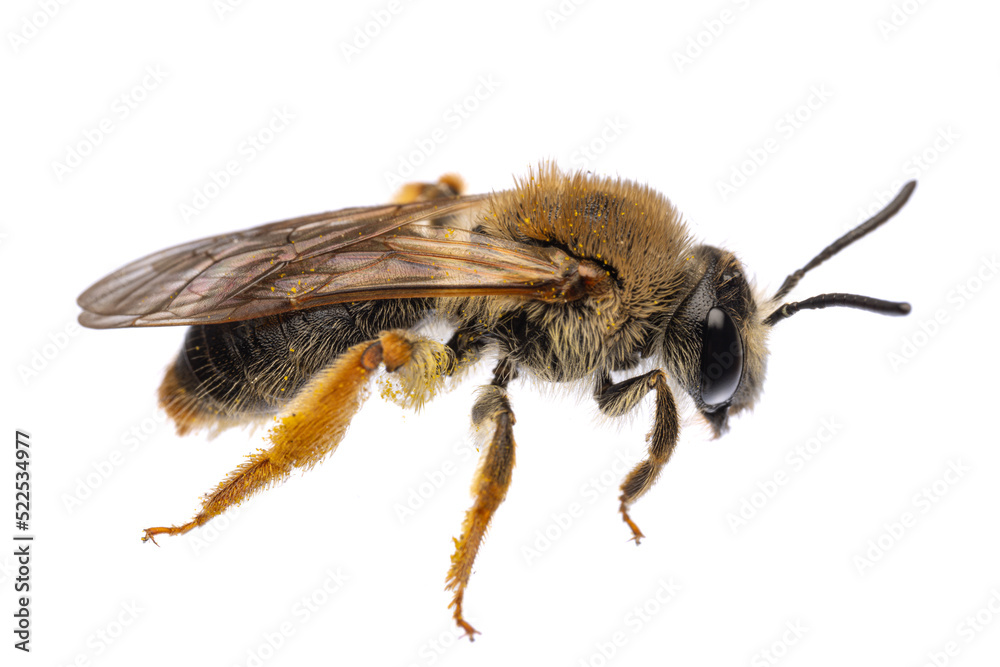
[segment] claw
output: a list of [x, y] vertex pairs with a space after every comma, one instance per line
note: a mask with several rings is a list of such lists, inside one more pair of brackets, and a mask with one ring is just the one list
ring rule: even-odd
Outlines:
[[631, 519], [629, 515], [624, 501], [622, 501], [619, 510], [625, 522], [631, 530], [633, 534], [632, 541], [633, 539], [638, 546], [642, 537], [645, 537], [639, 528]]
[[449, 607], [454, 607], [455, 611], [453, 615], [457, 625], [462, 629], [471, 642], [475, 642], [475, 634], [482, 634], [464, 620], [462, 612], [462, 604], [464, 593], [460, 591], [455, 597]]
[[470, 642], [475, 642], [475, 634], [482, 634], [474, 628], [468, 623], [461, 619], [457, 619], [456, 621], [459, 626], [464, 630], [466, 636], [469, 638]]
[[173, 535], [186, 533], [205, 521], [194, 520], [181, 526], [161, 527], [156, 527], [144, 529], [144, 535], [142, 538], [142, 542], [151, 541], [158, 546], [154, 536], [161, 534]]

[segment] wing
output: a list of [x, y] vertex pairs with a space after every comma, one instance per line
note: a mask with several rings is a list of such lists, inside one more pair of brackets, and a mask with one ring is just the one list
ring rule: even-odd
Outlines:
[[522, 244], [469, 231], [476, 217], [486, 206], [490, 195], [472, 195], [446, 200], [354, 208], [288, 220], [179, 245], [134, 261], [93, 285], [77, 299], [83, 309], [79, 323], [92, 328], [181, 325], [243, 320], [335, 303], [362, 300], [451, 296], [506, 295], [554, 301], [578, 299], [607, 277], [603, 268], [577, 259], [554, 247]]

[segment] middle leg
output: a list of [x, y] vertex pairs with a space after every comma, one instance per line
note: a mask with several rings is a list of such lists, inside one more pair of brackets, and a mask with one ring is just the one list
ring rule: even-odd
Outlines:
[[446, 589], [456, 591], [450, 606], [454, 609], [454, 618], [472, 642], [477, 631], [463, 618], [464, 593], [469, 581], [474, 561], [492, 516], [503, 501], [510, 483], [515, 459], [515, 444], [512, 427], [515, 421], [505, 387], [516, 372], [506, 360], [502, 360], [495, 369], [493, 382], [481, 389], [472, 411], [473, 424], [477, 430], [492, 429], [486, 432], [488, 439], [472, 488], [475, 499], [473, 506], [467, 511], [460, 538], [455, 540], [456, 547], [447, 578]]

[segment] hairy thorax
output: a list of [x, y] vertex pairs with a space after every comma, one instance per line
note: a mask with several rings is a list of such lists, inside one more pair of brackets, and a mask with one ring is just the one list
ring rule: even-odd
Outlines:
[[606, 273], [610, 289], [564, 303], [481, 299], [465, 322], [479, 322], [484, 334], [499, 342], [501, 353], [529, 369], [541, 379], [559, 382], [576, 380], [598, 372], [631, 368], [658, 347], [654, 343], [678, 304], [686, 283], [686, 258], [691, 242], [678, 212], [666, 198], [647, 187], [619, 180], [578, 173], [568, 178], [551, 168], [543, 167], [512, 189], [494, 194], [479, 222], [480, 229], [490, 235], [528, 244], [554, 246]]

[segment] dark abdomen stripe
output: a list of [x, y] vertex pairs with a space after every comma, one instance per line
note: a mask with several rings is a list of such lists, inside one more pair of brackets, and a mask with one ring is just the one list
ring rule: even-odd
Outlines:
[[424, 316], [429, 306], [425, 299], [376, 301], [334, 305], [233, 323], [191, 326], [173, 370], [179, 387], [184, 393], [195, 396], [203, 411], [228, 417], [272, 414], [282, 407], [317, 372], [329, 364], [351, 346], [375, 338], [381, 330], [397, 328], [410, 328]]

